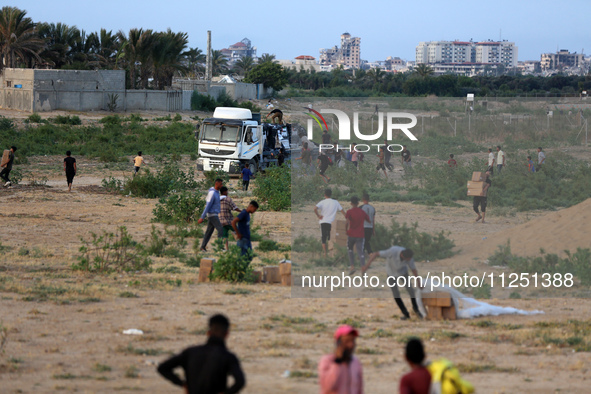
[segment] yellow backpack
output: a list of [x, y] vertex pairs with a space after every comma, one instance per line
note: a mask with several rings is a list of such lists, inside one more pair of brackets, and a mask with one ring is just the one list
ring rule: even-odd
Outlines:
[[431, 385], [430, 394], [470, 394], [474, 392], [474, 388], [472, 384], [461, 378], [459, 372], [452, 362], [446, 359], [439, 359], [428, 364], [427, 367], [431, 375]]

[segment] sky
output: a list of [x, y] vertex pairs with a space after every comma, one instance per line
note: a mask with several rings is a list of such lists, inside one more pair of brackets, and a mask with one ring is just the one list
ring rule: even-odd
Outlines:
[[275, 54], [277, 59], [291, 59], [300, 55], [319, 57], [319, 49], [340, 45], [340, 35], [345, 32], [361, 39], [361, 58], [370, 61], [384, 60], [389, 56], [415, 60], [415, 47], [421, 41], [451, 40], [476, 41], [504, 39], [516, 43], [519, 60], [540, 60], [540, 53], [555, 52], [558, 48], [580, 53], [591, 53], [591, 35], [589, 30], [588, 17], [591, 11], [591, 0], [573, 0], [566, 2], [542, 0], [448, 1], [435, 0], [405, 1], [390, 0], [366, 1], [303, 0], [286, 2], [282, 1], [236, 1], [170, 0], [166, 1], [146, 0], [105, 0], [95, 1], [49, 0], [17, 0], [7, 4], [26, 10], [28, 16], [37, 22], [60, 22], [76, 26], [88, 33], [104, 28], [115, 31], [138, 27], [160, 31], [170, 28], [174, 31], [188, 33], [190, 46], [206, 50], [207, 30], [212, 30], [212, 49], [222, 49], [247, 37], [257, 49], [257, 56], [267, 53]]

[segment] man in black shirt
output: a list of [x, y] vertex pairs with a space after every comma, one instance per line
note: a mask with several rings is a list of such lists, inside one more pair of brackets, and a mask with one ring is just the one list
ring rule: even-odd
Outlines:
[[[164, 377], [176, 385], [185, 387], [187, 394], [213, 394], [224, 393], [228, 394], [237, 393], [245, 386], [245, 378], [238, 359], [234, 354], [228, 351], [225, 345], [225, 340], [229, 333], [230, 322], [225, 316], [219, 314], [211, 317], [209, 321], [208, 340], [204, 345], [187, 348], [181, 353], [165, 361], [158, 366], [158, 372]], [[183, 367], [185, 378], [184, 382], [173, 370], [178, 367]], [[231, 387], [227, 387], [227, 375], [233, 376], [234, 383]]]
[[319, 174], [323, 179], [325, 183], [329, 183], [330, 182], [330, 178], [328, 178], [325, 174], [326, 170], [328, 169], [329, 165], [332, 165], [331, 159], [328, 157], [324, 151], [322, 151], [318, 157], [317, 162], [319, 166]]
[[283, 124], [283, 115], [282, 111], [278, 109], [275, 109], [271, 111], [266, 117], [267, 119], [270, 115], [272, 123], [276, 123], [275, 121], [277, 119], [278, 122], [277, 123], [282, 124]]
[[407, 146], [403, 146], [403, 149], [401, 153], [403, 167], [405, 166], [412, 167], [411, 157], [411, 153], [410, 152], [407, 148]]
[[64, 170], [66, 174], [67, 181], [68, 187], [69, 192], [71, 192], [72, 185], [74, 176], [76, 175], [76, 159], [72, 157], [71, 156], [71, 151], [67, 151], [66, 154], [67, 157], [64, 160]]
[[9, 178], [9, 175], [12, 169], [13, 164], [14, 160], [14, 154], [17, 149], [15, 146], [12, 146], [9, 152], [9, 161], [4, 164], [3, 162], [3, 167], [4, 167], [0, 172], [0, 177], [6, 182], [4, 186], [6, 187], [10, 187], [11, 186], [11, 182]]

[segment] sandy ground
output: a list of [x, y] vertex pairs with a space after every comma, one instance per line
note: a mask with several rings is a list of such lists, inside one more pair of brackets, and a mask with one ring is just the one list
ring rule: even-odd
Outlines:
[[[0, 359], [1, 392], [181, 392], [157, 375], [156, 364], [187, 346], [203, 341], [207, 316], [217, 312], [226, 313], [234, 323], [228, 346], [240, 356], [248, 381], [247, 393], [317, 393], [316, 362], [322, 354], [332, 351], [331, 334], [340, 322], [347, 321], [362, 326], [358, 346], [368, 393], [395, 393], [400, 378], [408, 369], [402, 358], [403, 343], [409, 334], [423, 337], [430, 358], [447, 357], [455, 362], [480, 393], [553, 392], [586, 392], [588, 385], [591, 354], [575, 346], [588, 341], [591, 330], [588, 312], [591, 302], [585, 299], [526, 298], [519, 300], [490, 299], [490, 303], [546, 312], [536, 316], [507, 316], [452, 322], [400, 321], [394, 302], [389, 297], [376, 299], [293, 299], [289, 288], [273, 285], [197, 284], [197, 270], [168, 258], [155, 259], [155, 268], [178, 267], [173, 272], [91, 275], [70, 270], [80, 244], [79, 237], [125, 225], [136, 240], [142, 240], [151, 232], [150, 216], [156, 201], [108, 194], [97, 187], [105, 170], [96, 163], [80, 163], [89, 169], [76, 180], [74, 193], [68, 193], [58, 169], [47, 169], [49, 187], [0, 189], [1, 243], [8, 247], [0, 263], [0, 323], [7, 328], [7, 341]], [[501, 234], [508, 234], [520, 243], [528, 240], [522, 229], [546, 218], [544, 212], [504, 217], [490, 216], [488, 225], [475, 224], [469, 208], [426, 207], [403, 203], [376, 203], [381, 222], [388, 223], [392, 218], [409, 223], [418, 222], [420, 231], [448, 231], [461, 252], [450, 260], [420, 264], [420, 270], [446, 268], [454, 271], [470, 265], [479, 269], [487, 266], [483, 260], [495, 245], [480, 254], [481, 245], [505, 242]], [[290, 243], [290, 213], [259, 212], [252, 223], [269, 230], [269, 236], [279, 242]], [[136, 337], [121, 334], [124, 329], [139, 328], [146, 334]], [[313, 215], [308, 210], [294, 213], [305, 216], [316, 233]], [[553, 223], [566, 210], [548, 214]], [[299, 377], [285, 377], [285, 371]], [[243, 204], [249, 197], [236, 199]], [[276, 259], [281, 256], [261, 256]]]

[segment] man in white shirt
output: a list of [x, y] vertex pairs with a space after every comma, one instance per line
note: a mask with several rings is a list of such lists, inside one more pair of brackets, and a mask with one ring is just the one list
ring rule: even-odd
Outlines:
[[501, 146], [497, 146], [497, 160], [496, 160], [498, 172], [500, 174], [502, 169], [505, 165], [506, 164], [505, 155], [501, 148]]
[[332, 224], [336, 218], [336, 214], [340, 211], [345, 218], [345, 213], [339, 202], [331, 198], [332, 194], [332, 189], [326, 188], [324, 195], [324, 199], [315, 206], [314, 211], [319, 220], [321, 229], [322, 245], [325, 258], [327, 257], [327, 241], [330, 240], [330, 236]]
[[[406, 320], [410, 318], [410, 315], [403, 301], [402, 301], [398, 287], [398, 283], [407, 285], [405, 287], [411, 298], [411, 302], [415, 313], [421, 320], [423, 317], [419, 310], [414, 291], [410, 284], [422, 285], [421, 281], [417, 279], [410, 280], [408, 275], [409, 267], [415, 279], [419, 275], [413, 257], [414, 254], [412, 250], [399, 246], [393, 246], [388, 249], [377, 252], [371, 254], [367, 264], [362, 269], [362, 277], [369, 268], [370, 265], [376, 258], [381, 257], [386, 259], [386, 269], [388, 277], [388, 285], [391, 289], [396, 303], [403, 314], [400, 320]], [[397, 282], [398, 277], [406, 277], [404, 281]]]
[[536, 169], [536, 170], [538, 173], [541, 169], [542, 165], [545, 161], [546, 157], [544, 152], [542, 151], [542, 147], [538, 147], [537, 152], [538, 150], [538, 166]]
[[492, 176], [494, 167], [495, 160], [495, 156], [490, 147], [488, 150], [489, 154], [488, 155], [488, 167], [487, 172], [488, 170], [491, 174]]

